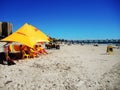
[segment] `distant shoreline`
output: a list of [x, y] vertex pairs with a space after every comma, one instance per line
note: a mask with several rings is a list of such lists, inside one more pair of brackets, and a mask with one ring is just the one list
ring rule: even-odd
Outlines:
[[82, 44], [80, 43], [89, 44], [120, 44], [120, 39], [99, 39], [95, 40], [97, 39], [89, 40], [85, 39], [87, 40], [74, 40], [60, 39], [55, 39], [55, 37], [53, 41], [56, 42], [66, 43], [77, 44]]

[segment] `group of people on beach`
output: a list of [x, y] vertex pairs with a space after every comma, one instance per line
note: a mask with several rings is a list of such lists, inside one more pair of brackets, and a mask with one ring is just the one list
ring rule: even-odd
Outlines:
[[4, 48], [5, 57], [7, 62], [9, 63], [7, 64], [13, 65], [11, 64], [15, 64], [13, 60], [19, 58], [20, 59], [29, 58], [33, 58], [38, 57], [43, 54], [43, 55], [48, 54], [46, 50], [45, 49], [40, 46], [42, 45], [35, 45], [34, 48], [29, 47], [25, 45], [17, 45], [18, 49], [17, 51], [15, 50], [14, 49], [14, 45], [12, 44], [7, 44], [9, 43], [5, 44], [3, 48]]
[[22, 58], [32, 58], [37, 57], [43, 54], [47, 54], [46, 50], [45, 49], [40, 46], [42, 45], [35, 45], [34, 48], [29, 47], [24, 45], [25, 46], [21, 45], [20, 44], [20, 49], [22, 56]]

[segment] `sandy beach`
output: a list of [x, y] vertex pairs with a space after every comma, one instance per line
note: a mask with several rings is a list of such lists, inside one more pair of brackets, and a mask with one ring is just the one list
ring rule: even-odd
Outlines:
[[61, 49], [59, 50], [51, 49], [53, 50], [47, 50], [48, 54], [49, 55], [43, 55], [38, 58], [21, 60], [14, 65], [9, 66], [0, 64], [0, 90], [120, 90], [120, 49], [118, 49], [114, 48], [114, 52], [111, 56], [106, 54], [106, 49], [107, 45], [100, 45], [96, 47], [92, 45], [83, 45], [85, 46], [77, 45], [61, 45]]

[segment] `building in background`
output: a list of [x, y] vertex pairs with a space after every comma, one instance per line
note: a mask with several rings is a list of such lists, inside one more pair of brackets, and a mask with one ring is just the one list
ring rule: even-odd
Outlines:
[[8, 22], [0, 22], [0, 39], [7, 37], [8, 35], [12, 34], [12, 24]]

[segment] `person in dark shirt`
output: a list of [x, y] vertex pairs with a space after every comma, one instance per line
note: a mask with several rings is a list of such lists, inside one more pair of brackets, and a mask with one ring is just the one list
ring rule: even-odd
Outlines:
[[9, 52], [8, 47], [8, 43], [4, 45], [4, 49], [5, 57], [6, 60], [8, 65], [14, 65], [15, 64], [13, 60], [9, 57], [8, 52], [9, 54], [8, 50]]

